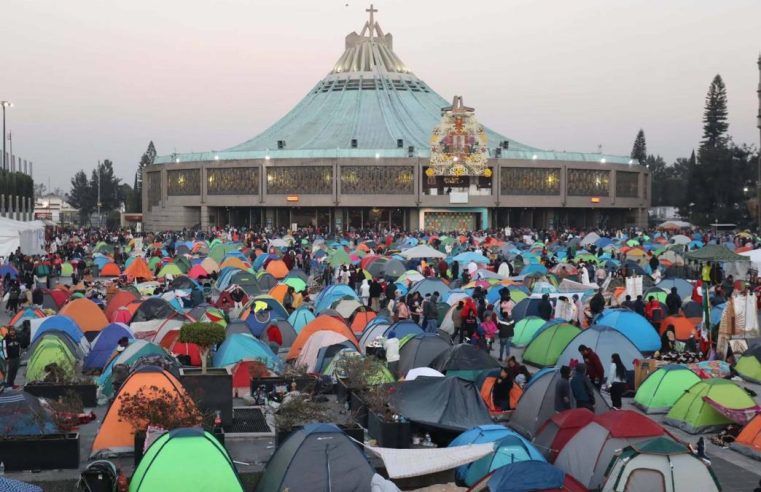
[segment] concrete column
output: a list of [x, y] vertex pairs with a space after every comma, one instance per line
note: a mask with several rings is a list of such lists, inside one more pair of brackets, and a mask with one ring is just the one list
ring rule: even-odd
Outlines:
[[17, 194], [13, 197], [15, 198], [15, 202], [13, 218], [16, 220], [20, 220], [20, 198]]
[[201, 229], [206, 231], [209, 227], [209, 217], [208, 206], [204, 204], [205, 205], [201, 205], [200, 217], [200, 221]]
[[6, 207], [6, 199], [5, 195], [0, 195], [0, 216], [5, 217]]

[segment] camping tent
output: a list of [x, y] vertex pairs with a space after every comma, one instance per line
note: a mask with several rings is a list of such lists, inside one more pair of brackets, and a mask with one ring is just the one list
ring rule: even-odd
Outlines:
[[[540, 426], [555, 413], [555, 387], [560, 374], [559, 370], [552, 368], [548, 368], [535, 373], [524, 388], [523, 394], [516, 409], [511, 416], [510, 423], [511, 427], [526, 437], [533, 437]], [[595, 413], [601, 413], [608, 410], [607, 402], [597, 393], [595, 399]]]
[[563, 411], [552, 415], [538, 430], [533, 442], [550, 462], [554, 462], [560, 449], [582, 428], [594, 420], [594, 414], [589, 410], [585, 408], [576, 408]]
[[646, 318], [633, 311], [621, 308], [606, 309], [596, 321], [597, 324], [608, 326], [620, 331], [630, 339], [641, 353], [651, 353], [660, 350], [661, 346], [661, 341], [657, 332]]
[[735, 450], [741, 453], [759, 460], [761, 460], [761, 414], [759, 414], [746, 424], [731, 446]]
[[342, 334], [356, 346], [359, 345], [352, 330], [343, 322], [334, 317], [323, 314], [317, 317], [302, 328], [298, 335], [291, 346], [286, 359], [291, 360], [297, 358], [310, 336], [317, 331], [327, 330]]
[[111, 323], [103, 329], [93, 341], [91, 350], [85, 358], [83, 368], [87, 370], [102, 369], [107, 363], [115, 350], [119, 340], [123, 337], [130, 339], [134, 338], [131, 331], [127, 325], [120, 323]]
[[610, 463], [606, 481], [602, 489], [603, 492], [651, 491], [656, 492], [689, 492], [696, 491], [717, 492], [721, 489], [712, 471], [702, 460], [691, 454], [687, 447], [665, 437], [658, 437], [647, 441], [635, 443], [617, 453]]
[[41, 381], [45, 378], [46, 368], [49, 364], [55, 363], [63, 372], [70, 376], [74, 376], [78, 371], [78, 361], [77, 353], [71, 344], [66, 343], [67, 335], [61, 332], [55, 331], [48, 331], [43, 334], [35, 341], [30, 350], [30, 356], [27, 363], [26, 380], [30, 382], [35, 381]]
[[100, 332], [109, 322], [103, 311], [99, 306], [89, 299], [85, 298], [80, 298], [71, 301], [64, 305], [60, 310], [58, 314], [68, 316], [76, 322], [81, 331], [86, 332]]
[[695, 434], [717, 430], [733, 422], [728, 418], [719, 412], [705, 400], [707, 398], [724, 408], [731, 410], [742, 410], [755, 407], [755, 403], [748, 393], [732, 381], [716, 378], [699, 381], [688, 389], [674, 404], [664, 420], [664, 423], [680, 428], [690, 433]]
[[559, 356], [563, 353], [574, 338], [581, 333], [581, 329], [567, 322], [550, 324], [540, 330], [531, 341], [526, 348], [523, 354], [523, 361], [540, 368], [545, 367], [555, 366], [558, 361]]
[[308, 424], [289, 436], [277, 449], [270, 459], [256, 489], [257, 492], [315, 490], [338, 492], [352, 492], [360, 490], [370, 490], [370, 482], [375, 472], [368, 462], [361, 449], [333, 424]]
[[543, 327], [546, 322], [544, 319], [537, 316], [529, 316], [522, 319], [515, 324], [514, 332], [514, 336], [511, 342], [512, 345], [518, 347], [526, 347], [538, 331]]
[[411, 381], [405, 381], [397, 384], [396, 389], [391, 398], [394, 408], [407, 419], [416, 423], [446, 430], [462, 431], [479, 425], [491, 423], [491, 418], [475, 384], [460, 378], [431, 378], [421, 377]]
[[572, 437], [560, 451], [555, 461], [555, 465], [572, 475], [585, 486], [591, 489], [596, 489], [602, 485], [606, 469], [616, 451], [630, 444], [665, 435], [664, 429], [654, 421], [636, 412], [628, 410], [618, 410], [599, 415]]
[[4, 436], [39, 436], [45, 434], [53, 434], [59, 432], [49, 410], [42, 406], [38, 398], [21, 390], [14, 390], [7, 387], [0, 395], [0, 426], [2, 427]]
[[400, 345], [400, 357], [397, 368], [397, 377], [404, 377], [411, 369], [419, 367], [427, 367], [441, 354], [450, 350], [452, 342], [436, 334], [422, 334], [404, 340]]
[[544, 461], [522, 461], [507, 465], [497, 469], [472, 487], [468, 492], [523, 492], [527, 491], [540, 492], [584, 492], [588, 490], [571, 476], [558, 468]]
[[578, 350], [579, 346], [584, 345], [592, 349], [599, 357], [606, 370], [613, 353], [618, 353], [627, 370], [634, 370], [633, 360], [642, 360], [643, 356], [633, 343], [621, 332], [609, 327], [598, 325], [594, 325], [580, 333], [572, 339], [557, 359], [557, 366], [570, 365], [571, 359], [582, 359]]
[[753, 383], [761, 384], [761, 343], [752, 347], [748, 350], [744, 352], [737, 362], [735, 369], [742, 378]]
[[233, 334], [226, 339], [219, 347], [215, 353], [213, 359], [213, 367], [224, 367], [232, 365], [244, 360], [259, 360], [265, 364], [271, 371], [278, 373], [282, 371], [283, 367], [282, 361], [272, 351], [268, 345], [249, 334]]
[[154, 441], [147, 450], [135, 471], [130, 483], [130, 492], [163, 492], [169, 490], [196, 490], [243, 491], [244, 489], [237, 475], [236, 468], [224, 446], [215, 437], [201, 429], [191, 428], [182, 428], [167, 432]]
[[459, 344], [439, 354], [428, 366], [450, 377], [460, 377], [474, 382], [478, 376], [482, 371], [499, 368], [499, 363], [485, 351], [478, 348], [470, 344]]
[[183, 395], [185, 400], [192, 404], [192, 400], [186, 395], [184, 387], [172, 374], [160, 368], [151, 366], [145, 366], [131, 373], [125, 380], [103, 419], [97, 435], [92, 445], [91, 457], [96, 457], [102, 453], [107, 455], [113, 453], [118, 454], [132, 452], [134, 448], [134, 434], [136, 429], [128, 422], [121, 419], [119, 412], [122, 407], [125, 395], [133, 395], [142, 388], [148, 391], [153, 391], [153, 387], [166, 391], [174, 395]]
[[648, 376], [640, 385], [636, 393], [633, 404], [648, 414], [654, 414], [667, 413], [678, 399], [691, 387], [702, 379], [687, 367], [682, 365], [671, 364], [659, 368]]

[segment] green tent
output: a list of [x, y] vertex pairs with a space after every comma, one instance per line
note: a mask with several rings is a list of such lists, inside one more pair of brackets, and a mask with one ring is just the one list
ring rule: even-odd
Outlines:
[[236, 469], [228, 453], [215, 437], [201, 429], [182, 428], [161, 435], [148, 449], [134, 473], [129, 488], [130, 492], [162, 492], [172, 490], [184, 490], [242, 492], [244, 489], [237, 475]]
[[534, 316], [529, 316], [522, 319], [516, 323], [514, 330], [514, 336], [511, 342], [513, 346], [520, 347], [526, 347], [539, 330], [546, 322], [545, 319]]
[[209, 256], [212, 258], [218, 263], [222, 263], [226, 252], [224, 247], [222, 243], [218, 243], [211, 246], [210, 245]]
[[61, 276], [71, 276], [74, 270], [73, 266], [70, 262], [65, 262], [61, 264]]
[[685, 257], [687, 260], [704, 262], [708, 261], [729, 262], [749, 262], [751, 258], [737, 254], [723, 246], [713, 244], [709, 244], [700, 249], [691, 251], [686, 253]]
[[684, 393], [688, 389], [702, 380], [694, 372], [685, 366], [676, 364], [661, 367], [651, 374], [642, 382], [637, 391], [633, 403], [647, 414], [655, 414], [666, 413]]
[[161, 263], [161, 258], [157, 256], [152, 256], [148, 261], [148, 265], [151, 270], [154, 271], [157, 265]]
[[761, 384], [761, 345], [757, 345], [744, 353], [739, 359], [735, 369], [740, 376], [747, 381], [759, 384]]
[[298, 292], [305, 291], [307, 287], [306, 283], [303, 279], [296, 277], [288, 277], [283, 280], [283, 283], [294, 288], [295, 291]]
[[717, 378], [713, 378], [698, 382], [690, 388], [678, 399], [665, 418], [664, 423], [674, 426], [693, 434], [708, 432], [718, 430], [733, 422], [706, 402], [703, 397], [710, 398], [715, 403], [731, 410], [739, 410], [753, 408], [756, 404], [746, 391], [731, 381]]
[[540, 331], [532, 341], [527, 346], [523, 354], [523, 362], [542, 368], [554, 366], [557, 362], [558, 358], [574, 337], [580, 333], [581, 329], [573, 325], [566, 323], [557, 323], [549, 326]]
[[342, 249], [337, 250], [329, 256], [328, 263], [333, 267], [337, 267], [350, 264], [351, 262], [349, 255]]
[[40, 381], [44, 379], [45, 375], [45, 368], [48, 364], [55, 363], [67, 374], [74, 375], [77, 364], [77, 358], [67, 344], [57, 335], [53, 333], [41, 335], [40, 339], [34, 342], [33, 350], [27, 364], [26, 381]]
[[160, 278], [165, 276], [170, 275], [177, 277], [182, 275], [182, 271], [180, 269], [176, 264], [172, 263], [167, 263], [162, 267], [157, 276]]
[[187, 257], [183, 255], [180, 255], [174, 258], [173, 263], [176, 264], [183, 274], [185, 274], [191, 269], [191, 264]]

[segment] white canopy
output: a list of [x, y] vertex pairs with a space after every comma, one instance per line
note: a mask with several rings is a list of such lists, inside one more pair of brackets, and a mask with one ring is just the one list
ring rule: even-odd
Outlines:
[[408, 249], [401, 252], [401, 256], [402, 256], [408, 259], [417, 258], [445, 258], [447, 255], [427, 245], [419, 245]]
[[20, 247], [23, 254], [28, 255], [40, 255], [45, 253], [44, 246], [45, 242], [44, 233], [44, 223], [40, 221], [36, 221], [24, 222], [0, 217], [0, 256], [6, 257]]
[[590, 232], [580, 241], [580, 245], [583, 247], [589, 246], [597, 242], [601, 238], [598, 234], [594, 232]]
[[446, 470], [475, 461], [494, 451], [494, 443], [485, 443], [443, 448], [400, 449], [365, 446], [367, 450], [380, 457], [383, 461], [389, 477], [393, 479], [405, 478], [425, 475]]
[[757, 271], [761, 271], [761, 249], [757, 249], [755, 250], [747, 251], [739, 253], [740, 255], [745, 256], [749, 258], [753, 267]]

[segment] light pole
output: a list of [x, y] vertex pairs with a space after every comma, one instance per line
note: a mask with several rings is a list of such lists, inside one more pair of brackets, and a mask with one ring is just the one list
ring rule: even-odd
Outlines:
[[6, 108], [14, 106], [12, 102], [6, 101], [0, 101], [0, 106], [2, 106], [2, 123], [3, 127], [2, 131], [3, 145], [2, 168], [3, 170], [7, 170], [6, 140]]

